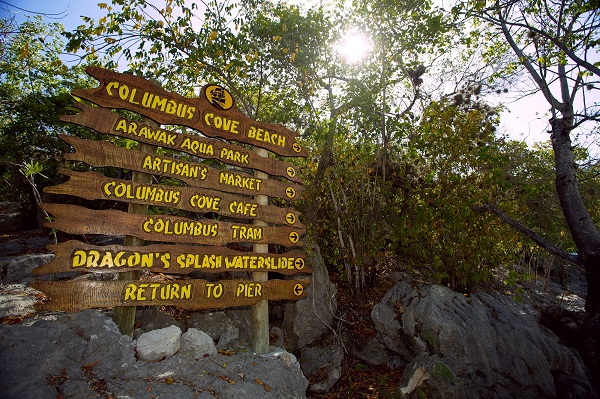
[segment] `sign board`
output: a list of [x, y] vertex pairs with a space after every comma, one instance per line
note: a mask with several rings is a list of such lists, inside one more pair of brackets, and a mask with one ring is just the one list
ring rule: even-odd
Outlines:
[[75, 161], [81, 161], [97, 167], [107, 167], [114, 166], [160, 176], [175, 178], [195, 187], [202, 187], [227, 192], [254, 196], [259, 195], [266, 195], [291, 200], [298, 200], [303, 189], [301, 185], [290, 182], [286, 183], [271, 179], [259, 179], [249, 174], [226, 169], [220, 170], [201, 163], [179, 160], [174, 158], [145, 153], [116, 146], [108, 142], [84, 140], [72, 136], [60, 135], [62, 139], [74, 147], [77, 152], [64, 154], [65, 159]]
[[83, 243], [74, 239], [60, 244], [52, 244], [47, 247], [57, 255], [52, 261], [33, 270], [33, 274], [44, 274], [74, 271], [85, 272], [103, 272], [131, 270], [140, 270], [158, 273], [180, 274], [185, 275], [195, 271], [210, 273], [218, 273], [236, 271], [257, 272], [255, 271], [274, 272], [287, 275], [299, 273], [312, 273], [311, 268], [306, 263], [304, 254], [291, 252], [281, 254], [244, 252], [236, 251], [224, 247], [157, 244], [145, 246], [128, 246], [116, 245], [100, 246]]
[[286, 246], [301, 246], [300, 237], [305, 233], [305, 229], [295, 229], [286, 227], [257, 226], [248, 224], [223, 222], [213, 219], [195, 220], [181, 217], [164, 215], [144, 215], [130, 214], [116, 210], [91, 210], [80, 206], [61, 204], [45, 203], [40, 206], [56, 218], [52, 221], [43, 223], [46, 227], [58, 229], [67, 233], [72, 234], [130, 235], [149, 241], [213, 245], [222, 245], [235, 242], [242, 243], [263, 243], [278, 244]]
[[99, 88], [73, 90], [73, 95], [86, 99], [103, 107], [124, 109], [139, 113], [159, 123], [184, 126], [198, 130], [208, 137], [219, 137], [229, 140], [233, 140], [269, 150], [283, 156], [307, 156], [307, 151], [295, 140], [296, 134], [283, 126], [254, 121], [237, 109], [229, 93], [217, 85], [208, 85], [202, 89], [200, 98], [188, 98], [159, 88], [144, 78], [115, 72], [94, 66], [88, 66], [85, 71], [100, 82]]
[[107, 109], [91, 106], [84, 103], [78, 103], [74, 105], [84, 112], [74, 115], [62, 115], [61, 120], [77, 124], [91, 128], [100, 133], [118, 136], [157, 146], [180, 151], [202, 158], [215, 159], [227, 164], [245, 168], [257, 169], [271, 175], [284, 177], [295, 182], [301, 182], [297, 167], [289, 163], [268, 157], [261, 157], [255, 152], [241, 146], [212, 139], [203, 138], [197, 135], [184, 134], [151, 126], [122, 117]]
[[35, 281], [29, 284], [34, 288], [45, 293], [50, 301], [36, 305], [36, 310], [60, 310], [75, 312], [90, 308], [100, 308], [122, 306], [172, 305], [194, 310], [252, 305], [263, 299], [275, 300], [290, 299], [298, 299], [305, 296], [305, 287], [309, 284], [309, 280], [271, 280], [264, 282], [241, 280], [227, 280], [211, 282], [205, 280], [190, 279], [162, 282], [137, 280], [133, 281], [103, 281], [75, 280], [54, 282], [46, 281]]
[[44, 187], [44, 192], [54, 194], [63, 194], [76, 196], [90, 200], [104, 199], [174, 208], [199, 213], [213, 212], [225, 216], [246, 219], [260, 220], [270, 223], [298, 228], [304, 227], [299, 219], [300, 213], [290, 208], [284, 208], [271, 205], [262, 205], [248, 197], [238, 196], [207, 189], [201, 189], [184, 186], [160, 185], [146, 185], [127, 180], [106, 177], [96, 172], [78, 172], [62, 168], [59, 173], [71, 176], [67, 182], [54, 186]]
[[[288, 275], [313, 272], [306, 266], [305, 255], [294, 252], [279, 254], [268, 253], [267, 244], [278, 244], [289, 247], [302, 245], [300, 238], [305, 232], [296, 210], [267, 204], [267, 196], [297, 201], [303, 189], [297, 167], [275, 158], [263, 157], [245, 147], [216, 139], [233, 140], [258, 147], [263, 156], [268, 150], [283, 156], [306, 156], [307, 152], [296, 140], [296, 134], [283, 126], [254, 121], [238, 110], [231, 94], [217, 84], [205, 85], [199, 98], [188, 98], [164, 90], [146, 79], [90, 66], [86, 71], [101, 82], [98, 88], [74, 90], [73, 94], [101, 106], [95, 107], [81, 103], [75, 105], [82, 113], [63, 116], [62, 120], [91, 128], [102, 134], [108, 134], [138, 141], [143, 150], [131, 150], [102, 141], [91, 141], [64, 135], [60, 137], [74, 147], [76, 152], [65, 154], [65, 159], [84, 162], [95, 167], [116, 167], [134, 171], [132, 181], [103, 176], [97, 172], [60, 171], [69, 177], [68, 182], [44, 189], [48, 193], [72, 195], [91, 200], [104, 199], [130, 203], [130, 213], [113, 210], [93, 210], [73, 205], [43, 203], [42, 208], [55, 217], [44, 225], [72, 234], [126, 235], [127, 245], [97, 246], [74, 241], [48, 246], [57, 255], [51, 262], [34, 270], [34, 275], [71, 271], [99, 273], [117, 271], [126, 281], [94, 281], [81, 279], [57, 282], [35, 281], [30, 285], [46, 294], [48, 301], [36, 306], [39, 310], [63, 310], [72, 312], [95, 307], [115, 307], [115, 315], [123, 313], [118, 322], [119, 329], [128, 335], [133, 331], [134, 306], [161, 305], [180, 306], [191, 310], [254, 305], [253, 314], [269, 315], [256, 309], [266, 309], [266, 300], [298, 299], [304, 296], [308, 280], [267, 280], [268, 271]], [[182, 278], [170, 281], [150, 276], [143, 280], [133, 280], [129, 275], [141, 271], [185, 275], [193, 271], [216, 273], [231, 271], [251, 271], [254, 281], [234, 280], [212, 282]], [[198, 213], [218, 214], [241, 222], [230, 222], [209, 218], [192, 219], [178, 216], [137, 214], [133, 207], [151, 205]], [[210, 138], [164, 129], [152, 122], [182, 126], [197, 130]], [[149, 118], [139, 122], [118, 115], [103, 107], [126, 109]], [[178, 179], [189, 186], [149, 184], [152, 175]], [[267, 327], [266, 334], [252, 334], [268, 346], [268, 317], [262, 317], [264, 323], [253, 315], [253, 326]], [[231, 243], [254, 243], [254, 252], [238, 252], [222, 246]], [[170, 157], [156, 155], [151, 149], [161, 147], [185, 153]], [[217, 160], [230, 167], [217, 168], [196, 160]], [[136, 238], [157, 243], [140, 247]], [[232, 168], [254, 170], [255, 176]], [[269, 175], [287, 179], [270, 179]]]

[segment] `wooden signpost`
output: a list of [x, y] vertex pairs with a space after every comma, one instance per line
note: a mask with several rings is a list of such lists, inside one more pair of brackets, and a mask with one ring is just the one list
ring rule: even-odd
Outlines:
[[50, 297], [55, 299], [50, 303], [42, 303], [36, 307], [40, 310], [62, 310], [72, 312], [91, 308], [125, 306], [172, 305], [194, 310], [251, 305], [263, 299], [298, 299], [303, 296], [305, 286], [309, 284], [308, 280], [271, 280], [259, 283], [245, 280], [223, 280], [216, 282], [209, 282], [204, 280], [191, 279], [166, 282], [142, 281], [98, 281], [74, 280], [57, 282], [41, 281], [36, 281], [29, 284], [34, 288], [43, 292]]
[[221, 170], [196, 162], [192, 162], [159, 155], [148, 154], [119, 147], [107, 142], [83, 140], [72, 136], [61, 135], [60, 137], [75, 148], [76, 152], [64, 154], [66, 160], [81, 161], [97, 167], [115, 166], [117, 162], [121, 168], [167, 177], [172, 177], [195, 187], [216, 189], [216, 190], [247, 195], [261, 194], [291, 200], [298, 200], [304, 187], [299, 184], [268, 179], [259, 179], [249, 174], [226, 169]]
[[255, 219], [274, 224], [298, 228], [304, 227], [299, 218], [300, 213], [290, 208], [284, 208], [271, 205], [263, 205], [250, 198], [207, 189], [201, 189], [185, 186], [159, 185], [149, 185], [116, 178], [109, 178], [95, 172], [78, 172], [61, 168], [60, 173], [70, 176], [69, 180], [64, 183], [47, 188], [45, 192], [55, 194], [63, 194], [76, 196], [90, 200], [104, 199], [174, 208], [199, 213], [215, 213], [225, 216], [247, 219]]
[[195, 129], [210, 137], [217, 137], [249, 144], [266, 149], [283, 156], [307, 156], [307, 152], [295, 139], [297, 134], [280, 125], [256, 122], [237, 109], [231, 96], [226, 90], [215, 85], [208, 85], [202, 88], [201, 98], [187, 98], [177, 94], [153, 87], [147, 79], [131, 75], [121, 74], [94, 66], [87, 66], [86, 72], [101, 82], [98, 88], [73, 90], [73, 95], [90, 101], [103, 107], [126, 109], [148, 117], [159, 123], [184, 126]]
[[91, 210], [81, 206], [49, 203], [41, 204], [43, 209], [55, 217], [52, 221], [44, 223], [46, 227], [53, 228], [72, 234], [97, 234], [117, 236], [122, 235], [131, 235], [149, 241], [160, 241], [164, 242], [215, 245], [220, 245], [245, 242], [278, 244], [286, 246], [301, 246], [300, 237], [305, 233], [305, 229], [295, 229], [287, 227], [257, 226], [241, 223], [224, 222], [213, 219], [205, 219], [197, 220], [181, 217], [165, 215], [146, 215], [130, 214], [116, 210]]
[[[65, 154], [65, 159], [84, 162], [94, 167], [117, 167], [133, 171], [134, 179], [128, 180], [108, 177], [96, 172], [80, 172], [64, 169], [59, 172], [70, 177], [67, 182], [44, 189], [49, 193], [76, 196], [89, 200], [104, 199], [130, 203], [129, 213], [113, 210], [93, 210], [73, 205], [45, 203], [42, 207], [55, 218], [45, 225], [72, 234], [126, 235], [125, 245], [96, 246], [73, 240], [48, 247], [57, 254], [53, 261], [34, 270], [34, 275], [70, 271], [98, 273], [117, 271], [126, 280], [110, 281], [75, 280], [55, 282], [35, 281], [30, 285], [46, 294], [47, 301], [37, 306], [41, 310], [79, 311], [87, 308], [110, 307], [128, 314], [118, 318], [120, 331], [131, 335], [136, 305], [173, 305], [193, 310], [253, 305], [253, 346], [258, 353], [268, 350], [268, 321], [267, 300], [298, 299], [304, 296], [309, 280], [268, 280], [268, 271], [286, 275], [312, 272], [301, 252], [268, 253], [268, 244], [278, 244], [287, 247], [300, 247], [305, 230], [296, 210], [267, 204], [270, 197], [297, 201], [303, 189], [297, 166], [269, 156], [266, 149], [283, 156], [306, 156], [307, 152], [296, 140], [296, 134], [283, 126], [254, 121], [238, 110], [230, 93], [218, 85], [205, 85], [199, 98], [187, 98], [164, 90], [146, 79], [89, 66], [86, 71], [100, 81], [99, 88], [74, 90], [73, 94], [101, 106], [97, 107], [82, 103], [76, 105], [82, 112], [76, 115], [64, 115], [62, 120], [88, 127], [100, 133], [139, 141], [138, 150], [131, 150], [101, 141], [90, 141], [68, 136], [61, 137], [75, 148], [75, 152]], [[253, 280], [228, 280], [212, 282], [184, 277], [193, 271], [211, 273], [230, 271], [248, 271], [253, 273]], [[193, 218], [159, 214], [148, 215], [146, 209], [150, 205], [207, 215]], [[180, 275], [178, 279], [165, 281], [152, 277], [135, 280], [130, 277], [142, 271]], [[141, 122], [122, 117], [103, 107], [124, 109], [138, 113], [147, 119]], [[204, 136], [163, 129], [158, 123], [194, 128]], [[186, 185], [151, 184], [152, 175], [178, 179]], [[231, 243], [254, 243], [254, 252], [239, 252], [223, 246]], [[182, 158], [157, 155], [151, 148], [161, 147], [186, 153]], [[212, 138], [231, 140], [259, 147], [256, 152], [242, 146]], [[207, 159], [231, 166], [218, 168], [200, 161]], [[225, 221], [212, 218], [219, 215], [230, 219]], [[144, 246], [143, 240], [158, 243]], [[271, 179], [269, 175], [286, 180]]]
[[84, 112], [73, 115], [62, 115], [61, 120], [78, 124], [93, 129], [97, 132], [121, 137], [179, 151], [202, 158], [218, 160], [226, 164], [263, 171], [269, 175], [280, 176], [295, 182], [301, 182], [297, 167], [289, 163], [272, 158], [259, 157], [256, 152], [234, 144], [203, 138], [197, 135], [184, 134], [151, 126], [122, 117], [105, 108], [93, 107], [84, 103], [78, 103], [74, 105]]
[[281, 254], [266, 253], [260, 254], [232, 250], [225, 247], [158, 244], [143, 246], [132, 246], [114, 245], [100, 246], [88, 244], [74, 240], [58, 244], [52, 244], [47, 247], [57, 255], [52, 261], [33, 270], [33, 274], [57, 273], [70, 271], [87, 272], [102, 272], [118, 270], [133, 270], [185, 275], [195, 271], [200, 271], [208, 273], [220, 273], [228, 271], [256, 271], [275, 272], [287, 275], [298, 273], [311, 273], [312, 271], [305, 261], [305, 254], [297, 252], [288, 252]]

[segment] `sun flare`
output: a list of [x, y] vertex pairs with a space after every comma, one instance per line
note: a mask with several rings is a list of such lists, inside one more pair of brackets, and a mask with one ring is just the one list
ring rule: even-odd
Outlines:
[[370, 39], [365, 33], [361, 32], [357, 29], [351, 29], [342, 36], [335, 48], [337, 53], [347, 62], [351, 64], [359, 63], [366, 59], [370, 52], [371, 52], [372, 46]]

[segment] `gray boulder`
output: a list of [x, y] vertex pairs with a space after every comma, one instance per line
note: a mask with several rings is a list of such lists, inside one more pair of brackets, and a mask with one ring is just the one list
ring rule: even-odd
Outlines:
[[189, 328], [181, 337], [181, 353], [188, 354], [195, 358], [199, 358], [205, 355], [217, 354], [217, 350], [212, 339], [209, 335], [202, 331], [194, 328]]
[[184, 328], [183, 324], [168, 314], [156, 307], [139, 307], [136, 311], [136, 324], [140, 326], [136, 331], [138, 336], [146, 332], [160, 329], [168, 327], [172, 325], [176, 326], [183, 330]]
[[255, 355], [246, 350], [228, 356], [217, 353], [206, 357], [193, 358], [181, 351], [161, 361], [149, 362], [135, 359], [135, 342], [119, 333], [115, 324], [105, 313], [97, 310], [88, 310], [74, 314], [61, 314], [53, 321], [36, 319], [33, 324], [0, 325], [0, 392], [2, 399], [30, 398], [53, 399], [59, 396], [65, 399], [96, 398], [108, 398], [133, 399], [150, 397], [171, 398], [239, 398], [304, 399], [308, 382], [302, 373], [295, 356], [277, 348], [267, 355]]
[[54, 258], [54, 254], [26, 254], [24, 255], [16, 256], [4, 258], [0, 260], [0, 271], [3, 283], [9, 284], [12, 283], [27, 283], [33, 280], [31, 271], [39, 266], [49, 263]]
[[324, 393], [330, 390], [333, 385], [339, 380], [342, 374], [342, 363], [344, 356], [342, 345], [334, 344], [327, 347], [306, 347], [301, 350], [301, 368], [305, 375], [313, 381], [310, 386], [309, 391], [316, 393]]
[[330, 280], [328, 272], [321, 255], [319, 247], [309, 243], [306, 247], [307, 257], [307, 264], [314, 268], [311, 277], [311, 283], [305, 291], [308, 295], [300, 300], [287, 302], [283, 324], [287, 341], [286, 342], [288, 349], [293, 350], [305, 347], [333, 329], [334, 321], [334, 316], [337, 310], [336, 287]]
[[37, 301], [34, 295], [39, 292], [29, 287], [26, 287], [22, 284], [0, 284], [0, 319], [11, 317], [17, 318], [35, 314], [34, 305]]
[[161, 329], [148, 332], [141, 335], [138, 339], [136, 348], [140, 359], [147, 361], [154, 361], [171, 356], [178, 352], [181, 344], [180, 340], [182, 333], [180, 328], [176, 326], [170, 326]]
[[552, 332], [540, 325], [529, 307], [520, 304], [501, 294], [482, 292], [468, 297], [440, 285], [414, 287], [407, 282], [401, 282], [392, 288], [372, 311], [372, 317], [378, 331], [378, 340], [387, 350], [395, 354], [408, 363], [401, 382], [399, 392], [405, 395], [412, 395], [416, 389], [428, 397], [453, 397], [460, 398], [483, 397], [518, 398], [556, 398], [562, 381], [577, 382], [569, 389], [573, 398], [592, 398], [596, 397], [581, 359], [576, 352], [563, 346]]
[[247, 346], [251, 344], [251, 312], [249, 308], [242, 308], [238, 309], [228, 309], [224, 311], [206, 312], [194, 312], [191, 316], [187, 323], [188, 328], [196, 328], [205, 332], [217, 343], [217, 348], [222, 349], [230, 349]]

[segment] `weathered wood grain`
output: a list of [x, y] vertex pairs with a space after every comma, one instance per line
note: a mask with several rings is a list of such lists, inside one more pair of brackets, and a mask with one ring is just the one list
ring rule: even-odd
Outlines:
[[59, 185], [45, 187], [44, 192], [54, 194], [60, 194], [76, 196], [90, 200], [103, 199], [167, 207], [201, 213], [211, 212], [230, 217], [261, 220], [265, 222], [297, 228], [305, 228], [299, 219], [300, 213], [290, 208], [283, 208], [272, 205], [261, 205], [249, 197], [237, 196], [209, 189], [202, 189], [185, 186], [155, 185], [141, 184], [126, 180], [106, 177], [96, 172], [79, 172], [66, 169], [60, 169], [59, 173], [70, 176], [69, 180]]
[[297, 134], [281, 125], [258, 122], [253, 120], [238, 110], [235, 105], [226, 110], [210, 103], [206, 96], [206, 85], [202, 90], [200, 98], [188, 98], [153, 86], [151, 82], [141, 77], [119, 73], [93, 66], [88, 66], [85, 71], [101, 83], [98, 88], [73, 90], [72, 94], [90, 101], [104, 107], [125, 109], [139, 113], [152, 119], [159, 123], [186, 126], [200, 131], [208, 137], [219, 137], [249, 144], [272, 151], [283, 156], [307, 156], [307, 151], [298, 144], [295, 138]]
[[248, 224], [223, 222], [212, 219], [193, 220], [181, 217], [162, 215], [135, 215], [116, 210], [91, 210], [80, 206], [63, 204], [45, 203], [41, 207], [54, 216], [54, 220], [44, 223], [45, 227], [54, 228], [72, 234], [131, 235], [147, 241], [213, 245], [222, 245], [235, 242], [260, 243], [280, 244], [286, 246], [301, 246], [300, 237], [305, 233], [305, 229], [295, 229], [287, 227], [260, 227]]
[[271, 175], [281, 176], [298, 183], [302, 182], [299, 176], [299, 170], [295, 165], [272, 158], [259, 157], [255, 152], [240, 146], [208, 138], [204, 138], [197, 135], [185, 134], [173, 131], [149, 126], [140, 122], [121, 117], [108, 109], [91, 106], [81, 102], [73, 105], [84, 112], [78, 114], [61, 116], [61, 120], [90, 128], [100, 133], [118, 136], [161, 147], [173, 149], [206, 159], [216, 159], [227, 164], [244, 168], [257, 169]]
[[40, 311], [55, 310], [75, 312], [90, 308], [111, 308], [117, 306], [177, 306], [192, 310], [251, 305], [262, 299], [279, 300], [295, 300], [305, 296], [305, 287], [311, 283], [308, 279], [296, 280], [272, 280], [260, 283], [242, 280], [228, 280], [213, 282], [194, 279], [183, 279], [167, 282], [145, 281], [103, 281], [75, 280], [55, 282], [45, 281], [33, 281], [30, 286], [46, 295], [48, 301], [36, 304], [36, 309]]
[[119, 147], [107, 142], [86, 140], [61, 134], [60, 137], [75, 148], [75, 153], [68, 153], [64, 154], [65, 159], [73, 161], [81, 161], [97, 167], [118, 167], [166, 177], [172, 177], [182, 181], [192, 186], [239, 194], [250, 195], [262, 194], [289, 200], [298, 200], [303, 189], [301, 185], [289, 182], [287, 183], [271, 179], [266, 180], [258, 179], [246, 173], [224, 170], [219, 170], [201, 163], [193, 162], [162, 156], [147, 154], [140, 151]]
[[281, 254], [245, 252], [231, 250], [225, 247], [158, 244], [143, 246], [130, 246], [116, 245], [100, 246], [88, 244], [75, 240], [71, 240], [63, 243], [48, 245], [48, 249], [54, 252], [56, 256], [52, 261], [33, 270], [35, 275], [73, 271], [85, 273], [90, 272], [107, 272], [131, 270], [148, 271], [156, 273], [179, 274], [184, 275], [194, 272], [217, 273], [232, 271], [256, 271], [275, 272], [287, 275], [299, 273], [312, 273], [312, 269], [305, 263], [306, 255], [298, 252], [289, 252]]

